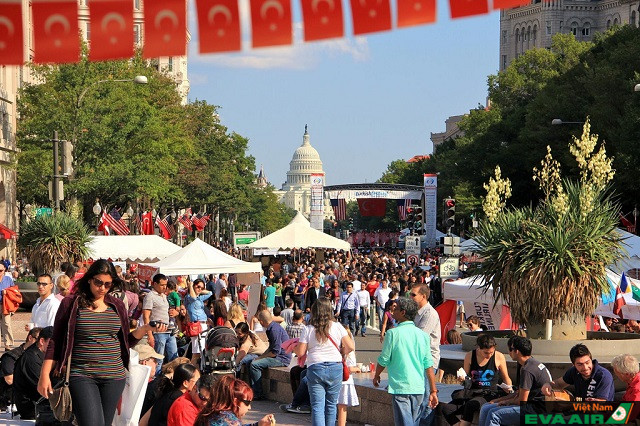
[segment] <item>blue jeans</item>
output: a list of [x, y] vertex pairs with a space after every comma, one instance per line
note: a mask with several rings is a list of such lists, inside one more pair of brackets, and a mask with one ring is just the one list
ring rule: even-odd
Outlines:
[[337, 413], [337, 404], [338, 398], [342, 384], [342, 363], [336, 362], [323, 362], [313, 364], [308, 367], [307, 378], [311, 403], [312, 421], [312, 426], [335, 426]]
[[[165, 355], [165, 349], [166, 351], [166, 356], [167, 362], [171, 362], [173, 360], [178, 357], [178, 352], [177, 343], [175, 337], [168, 333], [152, 333], [155, 341], [154, 350], [161, 355]], [[157, 369], [155, 374], [159, 374], [164, 360], [159, 360]]]
[[356, 313], [355, 309], [343, 309], [340, 314], [341, 323], [345, 326], [349, 328], [352, 334], [355, 333], [356, 325]]
[[425, 372], [425, 391], [422, 402], [421, 402], [419, 418], [420, 418], [419, 426], [430, 426], [433, 424], [435, 417], [435, 413], [429, 405], [430, 387], [429, 380], [427, 375]]
[[376, 306], [376, 310], [379, 322], [378, 327], [381, 331], [382, 327], [384, 318], [384, 306], [380, 307], [381, 306]]
[[489, 425], [493, 426], [508, 425], [520, 425], [520, 405], [499, 406], [496, 404], [486, 404], [481, 407], [480, 417], [478, 425], [481, 426]]
[[392, 397], [392, 406], [395, 426], [418, 426], [420, 419], [420, 408], [424, 394], [394, 394]]
[[250, 364], [253, 360], [257, 358], [259, 356], [256, 354], [246, 354], [242, 359], [236, 366], [236, 371], [241, 371], [243, 365], [245, 365]]
[[251, 362], [249, 370], [251, 381], [251, 386], [253, 390], [254, 394], [254, 398], [264, 398], [261, 379], [262, 377], [262, 370], [271, 367], [279, 367], [286, 366], [281, 362], [275, 358], [267, 357], [266, 358], [256, 359]]
[[363, 335], [366, 334], [366, 327], [367, 321], [369, 317], [369, 308], [367, 307], [362, 307], [360, 308], [359, 319], [359, 325], [357, 321], [356, 324], [356, 333], [357, 335], [359, 330]]
[[294, 407], [306, 406], [310, 406], [310, 398], [308, 386], [308, 381], [306, 376], [307, 374], [307, 370], [303, 370], [300, 376], [301, 377], [300, 384], [293, 397], [291, 405]]

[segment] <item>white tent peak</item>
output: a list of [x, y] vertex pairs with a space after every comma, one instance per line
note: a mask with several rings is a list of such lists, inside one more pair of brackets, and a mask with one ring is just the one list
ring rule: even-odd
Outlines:
[[168, 275], [178, 275], [216, 273], [237, 273], [260, 272], [262, 271], [260, 262], [246, 262], [225, 253], [204, 242], [197, 237], [195, 240], [175, 253], [158, 262], [148, 265], [158, 268], [159, 272]]
[[97, 259], [102, 258], [115, 260], [120, 259], [132, 262], [153, 262], [164, 258], [180, 250], [179, 246], [157, 235], [124, 235], [122, 236], [94, 236], [92, 240], [87, 244], [92, 258]]
[[297, 211], [296, 216], [291, 220], [290, 224], [298, 223], [306, 225], [310, 227], [310, 222], [304, 216], [300, 211]]

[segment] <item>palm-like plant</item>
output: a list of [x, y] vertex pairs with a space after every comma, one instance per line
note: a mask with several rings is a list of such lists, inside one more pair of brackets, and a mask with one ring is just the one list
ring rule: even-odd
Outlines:
[[[484, 260], [478, 269], [479, 276], [483, 278], [485, 289], [492, 288], [495, 300], [502, 299], [510, 308], [513, 321], [527, 325], [530, 337], [541, 337], [544, 322], [548, 319], [555, 320], [553, 338], [570, 339], [586, 337], [585, 317], [592, 314], [602, 293], [609, 290], [604, 269], [622, 257], [622, 237], [615, 231], [619, 210], [608, 194], [606, 183], [612, 178], [611, 162], [604, 154], [604, 147], [596, 154], [586, 153], [586, 148], [593, 152], [596, 143], [583, 143], [585, 139], [594, 140], [595, 135], [590, 135], [588, 120], [582, 138], [571, 147], [582, 170], [587, 169], [578, 184], [560, 180], [559, 166], [549, 153], [542, 163], [543, 167], [533, 178], [540, 180], [545, 197], [536, 208], [502, 209], [509, 184], [498, 175], [487, 187], [489, 194], [486, 200], [493, 199], [494, 208], [487, 209], [490, 219], [482, 223], [475, 238], [479, 246], [478, 253]], [[575, 146], [584, 148], [581, 152], [575, 152]]]
[[52, 216], [39, 216], [23, 224], [18, 241], [18, 245], [25, 252], [32, 269], [36, 275], [40, 273], [49, 273], [59, 269], [60, 264], [65, 261], [72, 261], [76, 259], [86, 259], [89, 255], [88, 244], [92, 238], [89, 230], [82, 221], [63, 212], [60, 212]]

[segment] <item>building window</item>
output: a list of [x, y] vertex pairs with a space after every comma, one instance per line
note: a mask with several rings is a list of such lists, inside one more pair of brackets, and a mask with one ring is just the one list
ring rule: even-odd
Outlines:
[[606, 26], [607, 30], [611, 28], [611, 20], [607, 20], [607, 22]]
[[136, 10], [140, 10], [140, 0], [134, 0], [134, 9]]
[[634, 11], [632, 11], [630, 19], [630, 25], [634, 27], [636, 27], [636, 12]]
[[590, 25], [589, 23], [585, 23], [582, 29], [582, 35], [586, 37], [589, 37], [590, 35]]
[[574, 21], [571, 25], [571, 33], [575, 36], [579, 35], [578, 34], [578, 24], [575, 22]]
[[502, 38], [503, 44], [506, 44], [507, 40], [507, 30], [503, 30], [502, 33]]
[[613, 25], [616, 26], [618, 25], [618, 19], [616, 18], [614, 18]]
[[505, 70], [507, 66], [507, 55], [502, 55], [501, 70]]
[[139, 24], [135, 24], [134, 27], [134, 41], [135, 45], [139, 45], [140, 43], [140, 26]]
[[551, 35], [552, 33], [552, 25], [551, 21], [547, 21], [546, 24], [546, 35]]
[[563, 31], [563, 21], [559, 21], [559, 32], [562, 33]]
[[537, 25], [534, 25], [533, 30], [533, 42], [534, 48], [537, 42]]
[[87, 41], [90, 41], [90, 22], [87, 22], [86, 25], [86, 37]]

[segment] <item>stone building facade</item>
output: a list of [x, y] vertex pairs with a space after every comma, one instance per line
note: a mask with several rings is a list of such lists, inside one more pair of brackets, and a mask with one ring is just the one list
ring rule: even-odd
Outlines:
[[604, 32], [613, 26], [629, 24], [637, 27], [640, 20], [640, 1], [618, 0], [554, 0], [546, 1], [534, 0], [531, 4], [517, 8], [500, 11], [500, 59], [499, 70], [504, 70], [516, 58], [527, 50], [535, 47], [550, 48], [552, 36], [557, 33], [573, 33], [578, 41], [592, 41], [595, 32]]

